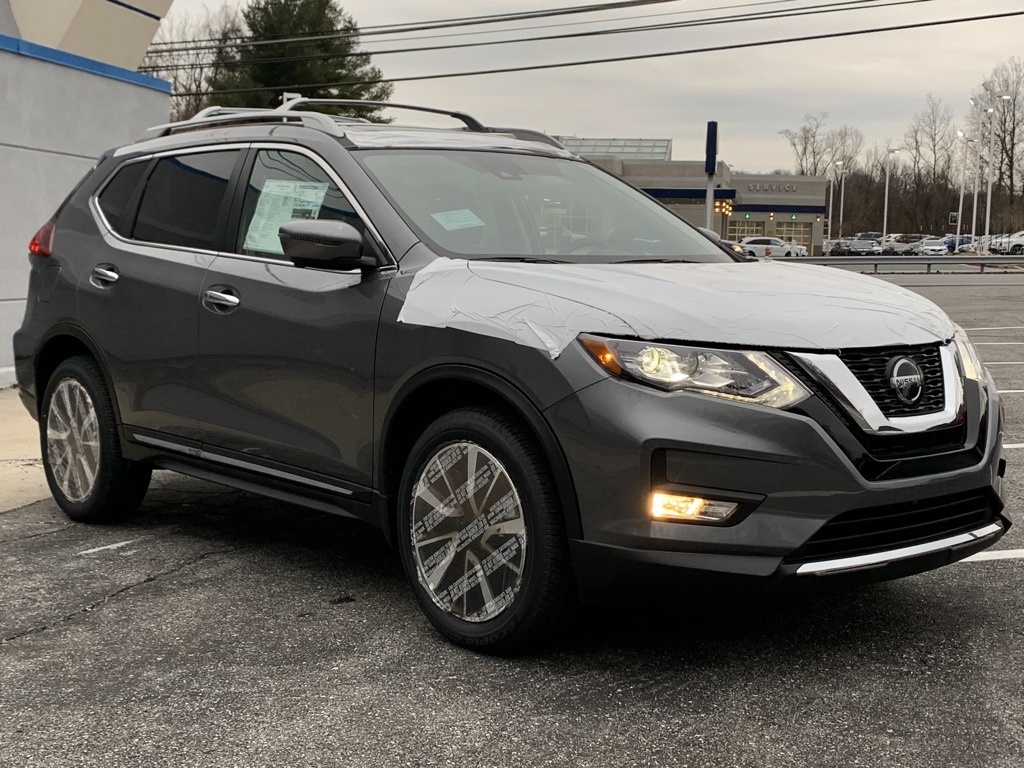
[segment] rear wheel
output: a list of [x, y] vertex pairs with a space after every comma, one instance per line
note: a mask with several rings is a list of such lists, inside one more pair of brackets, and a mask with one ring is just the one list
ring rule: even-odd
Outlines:
[[83, 356], [66, 359], [54, 371], [45, 389], [39, 421], [41, 446], [45, 475], [54, 498], [68, 517], [81, 522], [103, 522], [119, 519], [135, 511], [145, 496], [151, 476], [151, 468], [124, 459], [121, 453], [116, 418], [100, 369], [93, 359]]
[[569, 594], [570, 576], [562, 516], [556, 488], [542, 451], [516, 421], [501, 412], [477, 408], [457, 410], [440, 418], [425, 431], [409, 455], [399, 493], [398, 539], [404, 565], [417, 600], [432, 623], [442, 634], [460, 645], [491, 653], [514, 653], [536, 644], [550, 634], [564, 613]]

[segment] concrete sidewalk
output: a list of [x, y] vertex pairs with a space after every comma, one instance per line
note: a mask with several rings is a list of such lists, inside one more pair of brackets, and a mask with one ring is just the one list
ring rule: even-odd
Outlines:
[[18, 508], [44, 498], [50, 495], [42, 468], [37, 423], [32, 419], [19, 398], [15, 388], [0, 389], [0, 512]]

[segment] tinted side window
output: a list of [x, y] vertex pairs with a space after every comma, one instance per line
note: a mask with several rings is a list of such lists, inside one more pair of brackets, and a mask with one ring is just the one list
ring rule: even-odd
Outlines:
[[130, 228], [120, 221], [124, 209], [142, 177], [148, 165], [144, 160], [125, 165], [116, 171], [113, 177], [100, 194], [97, 201], [107, 223], [120, 234], [127, 235]]
[[141, 200], [133, 235], [135, 239], [151, 242], [210, 250], [215, 250], [217, 224], [226, 199], [228, 184], [239, 150], [189, 154], [161, 159], [150, 176]]
[[266, 257], [275, 257], [284, 255], [277, 232], [281, 225], [294, 219], [325, 219], [346, 221], [362, 231], [362, 226], [358, 216], [344, 195], [320, 166], [307, 156], [292, 151], [262, 150], [257, 154], [246, 190], [236, 243], [236, 252]]

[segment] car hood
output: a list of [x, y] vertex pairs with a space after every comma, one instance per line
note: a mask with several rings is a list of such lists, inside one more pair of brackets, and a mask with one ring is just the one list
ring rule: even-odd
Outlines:
[[580, 333], [585, 332], [706, 344], [720, 344], [800, 350], [815, 350], [933, 343], [950, 339], [956, 328], [944, 312], [927, 299], [890, 283], [831, 267], [771, 262], [691, 264], [539, 264], [438, 259], [415, 275], [399, 317], [399, 322], [460, 328], [541, 348], [556, 356]]

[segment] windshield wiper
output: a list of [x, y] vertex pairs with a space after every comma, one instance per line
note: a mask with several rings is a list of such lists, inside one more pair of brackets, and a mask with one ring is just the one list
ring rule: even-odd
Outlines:
[[481, 261], [510, 262], [533, 263], [565, 264], [570, 262], [564, 260], [560, 260], [538, 257], [513, 256], [515, 257], [479, 257], [474, 260]]
[[680, 258], [643, 258], [639, 259], [629, 259], [609, 262], [613, 264], [650, 263], [696, 263], [694, 262]]

